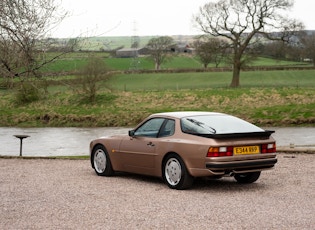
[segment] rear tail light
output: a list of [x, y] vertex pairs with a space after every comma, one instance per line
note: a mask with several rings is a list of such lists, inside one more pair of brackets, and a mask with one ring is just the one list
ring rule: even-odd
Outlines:
[[229, 156], [233, 156], [233, 147], [210, 147], [207, 154], [207, 157], [216, 157]]
[[[229, 156], [233, 156], [233, 146], [229, 146], [227, 147], [211, 147], [209, 148], [207, 153], [207, 157], [218, 157]], [[276, 143], [270, 143], [268, 144], [262, 144], [261, 147], [261, 152], [262, 154], [269, 153], [275, 153], [276, 151]]]
[[276, 151], [276, 144], [274, 143], [271, 143], [267, 144], [262, 144], [261, 147], [261, 153], [275, 153]]

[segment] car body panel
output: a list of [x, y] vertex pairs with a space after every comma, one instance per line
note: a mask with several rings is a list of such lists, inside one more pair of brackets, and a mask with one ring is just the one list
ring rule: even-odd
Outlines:
[[[94, 146], [101, 145], [105, 147], [109, 155], [113, 170], [162, 177], [163, 161], [168, 154], [173, 153], [177, 154], [184, 162], [190, 175], [194, 177], [209, 176], [220, 176], [237, 173], [256, 171], [260, 171], [272, 168], [277, 163], [276, 153], [265, 153], [237, 155], [220, 157], [207, 157], [207, 153], [210, 147], [233, 146], [233, 147], [242, 146], [260, 146], [264, 144], [276, 143], [273, 137], [269, 135], [252, 135], [248, 134], [243, 137], [238, 135], [231, 135], [226, 138], [212, 138], [189, 134], [182, 131], [181, 124], [181, 120], [183, 117], [199, 115], [206, 116], [220, 116], [220, 113], [200, 112], [175, 112], [171, 113], [164, 113], [154, 114], [150, 116], [142, 122], [131, 132], [132, 136], [127, 135], [117, 135], [108, 137], [104, 137], [94, 140], [90, 143], [91, 161], [92, 164], [92, 154]], [[153, 118], [164, 118], [168, 120], [174, 121], [175, 129], [172, 135], [160, 137], [144, 136], [137, 136], [132, 134]]]

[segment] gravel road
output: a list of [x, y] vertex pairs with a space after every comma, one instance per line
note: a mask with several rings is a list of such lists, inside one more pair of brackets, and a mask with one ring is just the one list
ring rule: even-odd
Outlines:
[[279, 162], [274, 170], [263, 172], [260, 178], [256, 183], [248, 185], [237, 184], [231, 177], [219, 180], [210, 180], [200, 179], [196, 181], [192, 189], [183, 191], [170, 190], [160, 179], [128, 174], [122, 174], [109, 178], [96, 176], [87, 160], [36, 159], [0, 158], [0, 229], [207, 229], [315, 229], [315, 154], [278, 154]]

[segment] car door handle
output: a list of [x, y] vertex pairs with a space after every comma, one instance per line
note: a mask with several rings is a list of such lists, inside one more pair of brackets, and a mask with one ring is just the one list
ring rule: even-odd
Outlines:
[[151, 142], [150, 142], [146, 144], [149, 146], [155, 147], [154, 146], [156, 145]]

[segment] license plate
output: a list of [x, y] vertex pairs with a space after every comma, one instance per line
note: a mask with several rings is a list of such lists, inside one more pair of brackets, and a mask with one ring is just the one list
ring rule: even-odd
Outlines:
[[234, 155], [241, 155], [252, 154], [256, 154], [260, 153], [260, 149], [259, 146], [243, 146], [241, 147], [234, 147], [233, 151], [234, 153]]

